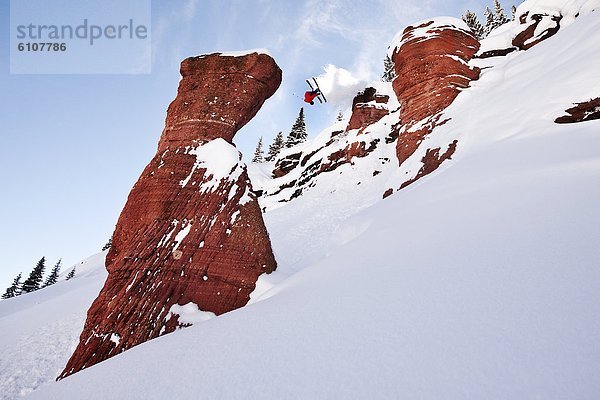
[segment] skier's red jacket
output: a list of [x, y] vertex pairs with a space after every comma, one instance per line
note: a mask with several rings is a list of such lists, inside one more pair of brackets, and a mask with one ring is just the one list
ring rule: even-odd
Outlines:
[[319, 92], [317, 91], [306, 91], [304, 97], [304, 101], [308, 103], [312, 103], [315, 98], [319, 95]]

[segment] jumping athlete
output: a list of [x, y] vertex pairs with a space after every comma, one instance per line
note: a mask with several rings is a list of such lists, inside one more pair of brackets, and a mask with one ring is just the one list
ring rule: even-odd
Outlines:
[[304, 95], [304, 101], [309, 104], [314, 105], [314, 99], [321, 94], [319, 89], [317, 87], [317, 89], [309, 91], [306, 91]]

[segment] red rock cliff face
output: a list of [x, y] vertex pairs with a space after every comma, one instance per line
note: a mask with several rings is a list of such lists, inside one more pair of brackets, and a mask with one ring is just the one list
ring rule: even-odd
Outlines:
[[270, 56], [254, 53], [245, 56], [227, 57], [216, 54], [185, 59], [181, 65], [181, 79], [176, 99], [169, 106], [164, 130], [158, 146], [158, 152], [150, 162], [133, 188], [118, 221], [106, 262], [109, 275], [104, 287], [90, 308], [80, 342], [60, 378], [67, 376], [122, 352], [138, 344], [203, 319], [213, 313], [217, 315], [245, 306], [260, 274], [271, 272], [277, 267], [258, 203], [252, 193], [245, 166], [240, 162], [240, 155], [231, 142], [236, 132], [251, 119], [281, 83], [281, 71]]
[[[460, 20], [446, 19], [428, 21], [418, 25], [406, 27], [392, 54], [392, 58], [398, 78], [393, 81], [393, 87], [401, 106], [400, 117], [402, 123], [397, 144], [397, 155], [400, 166], [415, 152], [425, 137], [431, 133], [436, 126], [444, 123], [440, 113], [453, 102], [461, 89], [468, 87], [470, 81], [479, 78], [479, 69], [470, 67], [467, 63], [479, 49], [479, 42]], [[430, 166], [424, 169], [430, 171]]]

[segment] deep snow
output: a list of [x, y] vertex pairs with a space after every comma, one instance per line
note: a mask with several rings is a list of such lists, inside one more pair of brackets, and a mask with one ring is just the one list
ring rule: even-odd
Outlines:
[[[9, 399], [47, 383], [31, 395], [32, 399], [297, 398], [340, 398], [499, 399], [503, 398], [588, 399], [600, 397], [600, 292], [600, 208], [600, 120], [561, 126], [552, 121], [573, 104], [598, 95], [600, 16], [592, 12], [528, 51], [479, 62], [484, 72], [444, 113], [453, 120], [437, 128], [428, 140], [431, 148], [458, 138], [457, 153], [437, 171], [380, 202], [380, 188], [398, 181], [408, 170], [396, 168], [358, 186], [357, 182], [372, 173], [372, 157], [319, 177], [316, 186], [289, 203], [269, 209], [265, 216], [280, 269], [263, 279], [249, 306], [144, 344], [57, 383], [52, 381], [66, 362], [82, 326], [84, 314], [106, 278], [98, 255], [87, 274], [26, 296], [0, 302], [1, 345], [0, 387]], [[261, 185], [270, 185], [264, 173]], [[62, 344], [49, 349], [48, 343]]]
[[71, 280], [65, 281], [66, 276], [73, 267], [68, 268], [60, 275], [57, 283], [41, 290], [0, 302], [0, 330], [2, 334], [0, 342], [0, 398], [8, 400], [18, 398], [55, 379], [62, 370], [76, 346], [84, 324], [87, 310], [99, 292], [107, 276], [104, 266], [105, 251], [74, 265], [77, 274]]

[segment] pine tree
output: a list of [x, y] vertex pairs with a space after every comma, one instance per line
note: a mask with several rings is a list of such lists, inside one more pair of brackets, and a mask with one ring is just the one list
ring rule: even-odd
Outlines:
[[510, 21], [510, 19], [506, 16], [502, 7], [499, 1], [500, 0], [494, 0], [494, 28], [496, 28]]
[[36, 266], [32, 271], [29, 276], [25, 281], [22, 286], [22, 292], [27, 293], [35, 291], [40, 289], [40, 285], [43, 279], [43, 275], [45, 268], [45, 257], [42, 257], [38, 262]]
[[511, 9], [511, 20], [514, 21], [516, 17], [516, 13], [517, 9], [516, 6], [513, 5]]
[[46, 279], [44, 284], [43, 287], [46, 287], [54, 284], [57, 282], [61, 266], [61, 258], [53, 268], [51, 272]]
[[75, 275], [75, 267], [73, 267], [73, 269], [67, 274], [66, 279], [67, 280], [68, 280], [72, 279]]
[[304, 113], [303, 108], [301, 108], [298, 116], [295, 122], [292, 127], [290, 132], [286, 140], [286, 147], [291, 147], [300, 143], [306, 141], [307, 137], [306, 127], [304, 117]]
[[6, 299], [14, 297], [19, 295], [20, 293], [20, 288], [22, 273], [19, 273], [17, 277], [13, 280], [13, 282], [10, 287], [6, 289], [5, 293], [2, 295], [1, 299]]
[[285, 147], [284, 137], [283, 136], [282, 132], [279, 132], [274, 139], [272, 144], [269, 146], [269, 150], [265, 160], [270, 162], [274, 160], [281, 150], [281, 149]]
[[382, 75], [381, 80], [384, 82], [392, 82], [396, 77], [396, 73], [394, 68], [394, 64], [390, 56], [388, 55], [387, 54], [384, 60], [384, 72]]
[[484, 35], [484, 29], [478, 19], [476, 14], [468, 9], [462, 17], [462, 19], [472, 31], [479, 40], [483, 39]]
[[107, 243], [102, 247], [102, 251], [109, 250], [112, 245], [112, 237], [110, 237]]
[[486, 20], [486, 24], [484, 28], [484, 37], [487, 37], [491, 31], [495, 28], [495, 20], [494, 15], [491, 10], [487, 6], [484, 13], [484, 15]]
[[253, 156], [252, 162], [256, 163], [260, 163], [264, 161], [263, 154], [264, 156], [263, 145], [263, 139], [262, 135], [259, 139], [257, 146], [255, 150], [254, 157]]
[[337, 121], [342, 121], [344, 117], [342, 111], [339, 111], [339, 112], [336, 118]]

